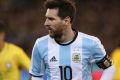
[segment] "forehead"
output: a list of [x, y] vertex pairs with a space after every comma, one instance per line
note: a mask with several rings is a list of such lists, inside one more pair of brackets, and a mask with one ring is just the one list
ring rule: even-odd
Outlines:
[[56, 9], [47, 9], [45, 17], [46, 16], [47, 17], [51, 17], [58, 16], [58, 8], [54, 8]]

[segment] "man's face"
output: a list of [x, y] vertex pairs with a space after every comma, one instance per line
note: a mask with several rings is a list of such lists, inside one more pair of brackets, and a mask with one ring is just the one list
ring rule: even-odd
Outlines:
[[65, 23], [64, 19], [61, 19], [58, 15], [58, 11], [59, 13], [58, 9], [47, 9], [46, 15], [44, 16], [46, 16], [46, 20], [44, 24], [46, 27], [48, 31], [50, 36], [53, 38], [57, 38], [62, 36], [63, 35], [63, 31], [65, 27]]

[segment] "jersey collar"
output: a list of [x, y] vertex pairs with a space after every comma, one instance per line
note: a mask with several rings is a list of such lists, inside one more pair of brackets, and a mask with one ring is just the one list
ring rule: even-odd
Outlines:
[[65, 43], [61, 43], [56, 40], [55, 39], [56, 43], [58, 43], [60, 45], [65, 46], [70, 44], [74, 42], [76, 39], [78, 35], [78, 30], [77, 32], [74, 28], [73, 30], [75, 31], [75, 35], [73, 39], [74, 40], [69, 41], [71, 42]]

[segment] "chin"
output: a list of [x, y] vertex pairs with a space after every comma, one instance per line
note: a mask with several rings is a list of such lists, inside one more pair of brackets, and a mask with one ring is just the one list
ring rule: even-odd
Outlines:
[[48, 35], [52, 38], [56, 37], [54, 35], [50, 34]]

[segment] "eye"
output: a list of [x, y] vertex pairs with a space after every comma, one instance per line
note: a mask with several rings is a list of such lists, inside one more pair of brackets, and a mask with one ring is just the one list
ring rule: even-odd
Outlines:
[[54, 18], [50, 17], [48, 17], [48, 19], [54, 21], [52, 20], [56, 20]]

